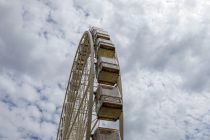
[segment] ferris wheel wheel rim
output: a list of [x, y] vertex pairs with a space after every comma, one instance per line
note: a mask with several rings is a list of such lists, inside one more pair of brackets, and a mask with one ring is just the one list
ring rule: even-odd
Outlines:
[[[73, 64], [77, 61], [75, 61], [79, 51], [79, 49], [83, 39], [87, 36], [88, 36], [88, 40], [90, 41], [90, 46], [89, 44], [90, 49], [91, 61], [90, 59], [91, 63], [91, 67], [92, 71], [93, 72], [89, 73], [93, 75], [93, 77], [91, 76], [93, 79], [93, 80], [90, 81], [93, 81], [92, 84], [94, 81], [94, 56], [94, 48], [92, 36], [90, 32], [91, 31], [85, 31], [80, 39], [79, 43], [77, 47], [76, 53], [74, 57], [73, 63], [71, 69], [69, 77], [68, 82], [69, 83], [72, 76], [73, 70], [75, 64]], [[56, 140], [58, 140], [59, 135], [60, 131], [61, 124], [61, 120], [64, 110], [64, 105], [66, 104], [63, 104], [61, 113], [60, 118], [58, 129]], [[66, 101], [67, 95], [67, 89], [69, 88], [69, 84], [68, 83], [66, 90], [64, 98], [64, 102]]]

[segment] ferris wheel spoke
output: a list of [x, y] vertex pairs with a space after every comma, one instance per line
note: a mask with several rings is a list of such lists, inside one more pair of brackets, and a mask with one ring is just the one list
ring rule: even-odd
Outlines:
[[[69, 129], [68, 130], [67, 138], [68, 138], [76, 121], [77, 120], [81, 110], [80, 111], [82, 104], [83, 106], [83, 102], [84, 98], [83, 97], [80, 105], [77, 111], [75, 116], [71, 125], [72, 126], [68, 128], [71, 128]], [[85, 97], [87, 94], [84, 95], [84, 96]], [[87, 92], [86, 91], [86, 93], [87, 93]]]

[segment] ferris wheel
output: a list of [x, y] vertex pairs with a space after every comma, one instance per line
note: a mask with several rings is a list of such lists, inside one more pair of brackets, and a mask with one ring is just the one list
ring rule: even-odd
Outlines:
[[[121, 80], [119, 63], [118, 61], [115, 47], [111, 40], [110, 35], [104, 30], [100, 28], [95, 27], [91, 27], [89, 30], [84, 32], [80, 40], [72, 66], [66, 91], [64, 101], [60, 118], [59, 126], [57, 134], [57, 140], [123, 140], [123, 101]], [[106, 127], [101, 126], [100, 123], [101, 121], [106, 122], [113, 123], [117, 124], [118, 128]]]

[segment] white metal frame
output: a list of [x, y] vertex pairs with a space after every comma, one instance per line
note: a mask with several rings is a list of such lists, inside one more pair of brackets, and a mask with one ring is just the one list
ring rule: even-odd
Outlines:
[[[90, 31], [85, 31], [79, 43], [74, 60], [70, 74], [63, 105], [61, 114], [57, 136], [57, 140], [91, 140], [91, 135], [95, 129], [99, 121], [97, 118], [95, 111], [94, 97], [93, 93], [95, 84], [97, 84], [94, 63], [95, 56], [94, 47], [93, 36]], [[121, 140], [123, 140], [123, 111], [119, 121], [119, 128], [120, 132]], [[121, 79], [119, 75], [118, 85], [121, 95], [122, 93]]]

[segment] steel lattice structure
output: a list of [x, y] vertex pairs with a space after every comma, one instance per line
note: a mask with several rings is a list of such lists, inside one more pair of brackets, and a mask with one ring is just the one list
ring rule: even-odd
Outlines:
[[[93, 29], [102, 31], [108, 33], [103, 30], [95, 27], [91, 27], [88, 31], [85, 31], [80, 40], [75, 56], [70, 74], [63, 105], [61, 114], [57, 136], [57, 140], [90, 140], [94, 130], [100, 120], [98, 118], [95, 109], [96, 103], [95, 105], [94, 98], [95, 98], [94, 91], [98, 84], [96, 76], [96, 71], [95, 64], [98, 58], [96, 56], [95, 49], [96, 39], [92, 31]], [[123, 140], [123, 111], [119, 118], [119, 129], [121, 140]], [[117, 83], [122, 97], [122, 92], [121, 79], [120, 74]], [[118, 61], [116, 53], [114, 57]]]

